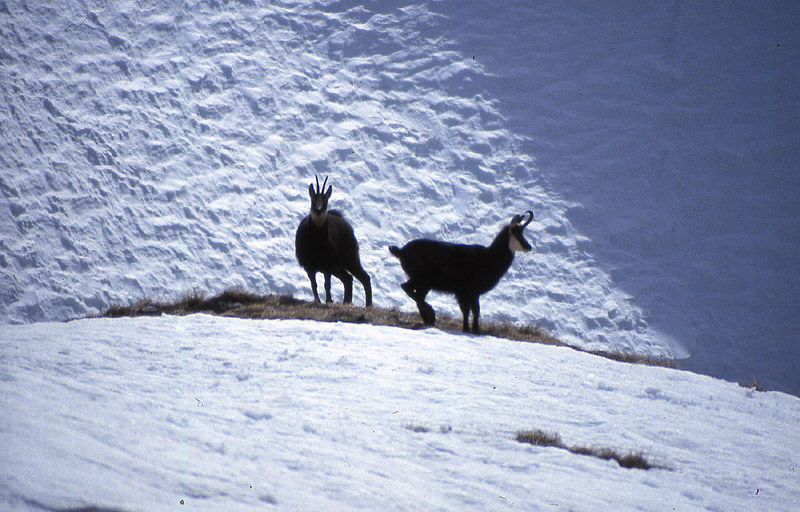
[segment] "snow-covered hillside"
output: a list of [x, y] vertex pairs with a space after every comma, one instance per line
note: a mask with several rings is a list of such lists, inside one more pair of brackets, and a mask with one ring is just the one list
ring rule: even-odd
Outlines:
[[574, 227], [591, 241], [593, 261], [648, 314], [648, 324], [669, 333], [693, 354], [684, 367], [736, 380], [753, 375], [769, 386], [800, 393], [800, 301], [796, 300], [800, 282], [800, 112], [800, 2], [735, 1], [722, 4], [703, 2], [603, 2], [575, 4], [549, 0], [533, 2], [513, 2], [504, 9], [487, 9], [481, 2], [467, 2], [456, 12], [453, 2], [433, 3], [451, 15], [442, 19], [457, 52], [476, 58], [488, 72], [479, 85], [494, 98], [509, 130], [526, 138], [519, 147], [535, 159], [537, 176], [574, 205], [565, 214]]
[[[761, 393], [690, 372], [620, 363], [569, 349], [481, 337], [392, 328], [304, 321], [246, 320], [199, 315], [186, 317], [100, 319], [3, 327], [0, 350], [0, 509], [9, 511], [98, 510], [144, 511], [385, 510], [499, 511], [504, 510], [569, 510], [794, 511], [800, 499], [800, 475], [798, 471], [800, 398], [777, 392]], [[516, 432], [537, 429], [559, 434], [567, 444], [641, 453], [656, 469], [625, 469], [612, 461], [516, 442]]]
[[[769, 204], [776, 210], [736, 209], [762, 218], [757, 240], [747, 243], [764, 258], [710, 258], [755, 231], [732, 228], [728, 217], [705, 224], [707, 209], [688, 210], [665, 231], [654, 226], [684, 201], [664, 205], [654, 201], [683, 153], [708, 141], [674, 134], [709, 113], [704, 87], [681, 89], [675, 111], [664, 102], [663, 87], [696, 70], [678, 65], [707, 41], [694, 33], [694, 17], [678, 14], [677, 65], [664, 67], [649, 45], [625, 45], [604, 64], [597, 64], [593, 13], [555, 6], [541, 14], [513, 3], [503, 8], [453, 2], [414, 3], [292, 2], [50, 2], [39, 5], [5, 1], [0, 9], [0, 86], [4, 107], [0, 112], [0, 280], [0, 315], [8, 324], [81, 317], [113, 304], [142, 298], [171, 299], [194, 288], [212, 292], [237, 285], [258, 293], [310, 294], [304, 275], [293, 259], [293, 231], [307, 208], [306, 187], [315, 174], [330, 175], [334, 188], [333, 206], [346, 212], [360, 237], [364, 265], [373, 278], [376, 304], [414, 309], [398, 287], [404, 276], [385, 248], [421, 236], [486, 244], [512, 215], [532, 208], [538, 218], [529, 228], [537, 253], [518, 258], [508, 275], [483, 301], [485, 317], [540, 324], [568, 343], [584, 347], [683, 357], [690, 351], [703, 356], [697, 368], [738, 381], [757, 376], [765, 385], [797, 392], [796, 301], [785, 292], [792, 289], [797, 241], [784, 235], [796, 227], [791, 179], [772, 197], [770, 181], [744, 202], [737, 195], [751, 183], [735, 179], [712, 204]], [[649, 148], [625, 138], [604, 139], [603, 134], [636, 132], [642, 111], [602, 99], [628, 76], [631, 67], [619, 65], [642, 52], [643, 64], [652, 68], [638, 104], [656, 104], [657, 126], [673, 134], [660, 144], [656, 160], [670, 165], [653, 169]], [[770, 121], [774, 108], [755, 120], [731, 114], [738, 134], [753, 123], [764, 125], [770, 146], [730, 139], [740, 151], [787, 151], [784, 138], [775, 139]], [[545, 54], [525, 45], [514, 58], [505, 57], [516, 39], [559, 42], [569, 30], [575, 43]], [[723, 296], [738, 302], [752, 295], [762, 309], [749, 314], [708, 299]], [[779, 68], [797, 49], [789, 38], [763, 69]], [[788, 116], [779, 123], [791, 137], [795, 95], [776, 99]], [[742, 264], [760, 263], [764, 279], [737, 280]], [[617, 24], [620, 41], [626, 44], [637, 13], [629, 13]], [[714, 173], [711, 178], [682, 182], [693, 191], [725, 178]], [[452, 299], [435, 299], [436, 308], [456, 313]], [[706, 175], [695, 165], [679, 169], [681, 176]], [[714, 352], [704, 352], [698, 340], [708, 340]], [[624, 180], [613, 180], [617, 161]], [[590, 131], [589, 140], [569, 134]]]

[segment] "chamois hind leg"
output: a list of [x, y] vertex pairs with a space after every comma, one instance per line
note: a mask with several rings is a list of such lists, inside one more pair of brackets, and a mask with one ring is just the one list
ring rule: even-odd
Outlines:
[[416, 290], [413, 285], [412, 281], [410, 281], [410, 280], [400, 285], [402, 286], [401, 287], [409, 297], [416, 301]]
[[418, 287], [410, 280], [400, 286], [416, 303], [421, 317], [425, 325], [435, 325], [435, 312], [431, 306], [424, 300], [429, 290], [429, 289]]
[[316, 271], [310, 271], [307, 273], [309, 278], [315, 302], [320, 302], [320, 300], [317, 289], [316, 275]]
[[342, 302], [345, 304], [349, 304], [352, 303], [353, 283], [353, 279], [351, 274], [343, 269], [341, 269], [333, 274], [343, 283], [344, 287], [344, 297]]
[[365, 306], [368, 307], [372, 306], [372, 294], [371, 281], [369, 276], [360, 265], [358, 269], [353, 269], [352, 273], [355, 278], [359, 280], [362, 285], [364, 289], [365, 297]]
[[326, 300], [326, 303], [332, 303], [331, 292], [331, 272], [324, 272], [324, 284]]

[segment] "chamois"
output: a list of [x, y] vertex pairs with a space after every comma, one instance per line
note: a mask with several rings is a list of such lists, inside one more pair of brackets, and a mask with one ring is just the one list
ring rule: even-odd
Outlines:
[[490, 246], [457, 244], [425, 239], [419, 239], [408, 242], [404, 247], [390, 246], [389, 251], [400, 260], [401, 266], [410, 279], [400, 286], [416, 303], [423, 322], [427, 325], [435, 324], [435, 311], [425, 300], [428, 291], [435, 290], [455, 294], [463, 315], [463, 332], [469, 332], [469, 315], [471, 310], [473, 316], [472, 331], [479, 334], [479, 295], [493, 289], [511, 265], [514, 251], [529, 252], [531, 248], [522, 231], [533, 220], [533, 211], [528, 211], [521, 215], [515, 215], [509, 224], [503, 227]]
[[331, 303], [331, 275], [336, 276], [344, 284], [344, 294], [343, 303], [352, 303], [353, 275], [359, 280], [364, 288], [367, 308], [372, 305], [372, 293], [370, 277], [364, 270], [360, 261], [358, 244], [352, 228], [339, 211], [328, 209], [328, 202], [332, 193], [332, 185], [325, 190], [327, 176], [321, 188], [316, 176], [316, 191], [312, 182], [308, 189], [311, 202], [310, 214], [303, 218], [297, 229], [295, 241], [297, 260], [307, 273], [310, 280], [315, 302], [321, 302], [317, 291], [316, 274], [321, 271], [324, 276], [325, 297], [327, 303]]

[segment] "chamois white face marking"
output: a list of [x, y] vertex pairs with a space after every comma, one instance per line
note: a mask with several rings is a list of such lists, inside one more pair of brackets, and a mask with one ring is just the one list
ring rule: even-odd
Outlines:
[[327, 209], [321, 213], [314, 211], [311, 212], [311, 218], [313, 223], [318, 227], [322, 227], [327, 219]]
[[509, 249], [513, 252], [528, 252], [532, 249], [530, 245], [525, 239], [522, 230], [521, 226], [510, 226], [509, 229]]
[[320, 190], [318, 180], [317, 183], [317, 191], [314, 190], [313, 184], [309, 186], [309, 194], [311, 201], [311, 207], [310, 216], [313, 223], [318, 227], [322, 227], [327, 219], [328, 209], [328, 201], [332, 193], [332, 186], [328, 187], [327, 191]]

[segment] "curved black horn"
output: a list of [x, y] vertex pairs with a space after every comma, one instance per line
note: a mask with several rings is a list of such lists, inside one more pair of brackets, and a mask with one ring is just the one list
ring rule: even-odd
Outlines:
[[528, 209], [521, 217], [522, 219], [526, 215], [528, 216], [527, 220], [526, 220], [521, 224], [523, 228], [527, 226], [533, 219], [534, 215], [532, 211]]
[[322, 186], [322, 188], [321, 192], [324, 193], [324, 190], [327, 183], [328, 177], [329, 176], [326, 176]]
[[320, 192], [320, 188], [319, 184], [318, 177], [319, 176], [315, 175], [316, 185], [316, 193], [319, 194]]

